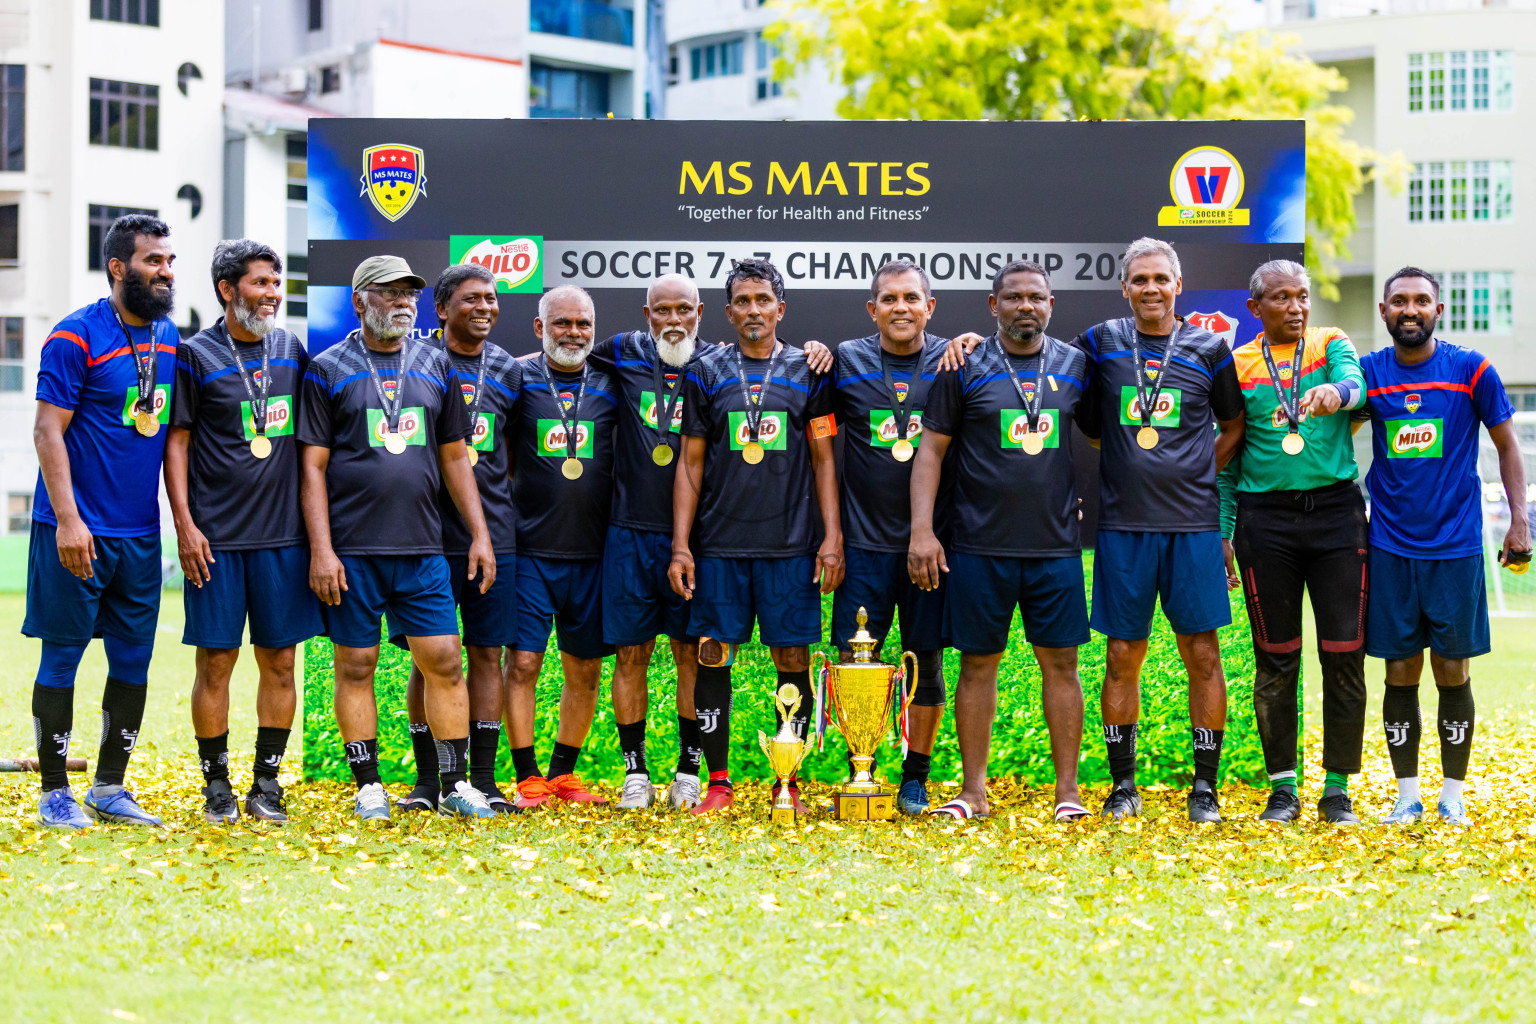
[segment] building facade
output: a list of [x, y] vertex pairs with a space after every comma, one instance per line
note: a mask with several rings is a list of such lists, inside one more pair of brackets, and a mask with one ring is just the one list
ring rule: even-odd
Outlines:
[[786, 82], [775, 81], [771, 70], [778, 53], [764, 35], [764, 30], [782, 16], [780, 9], [764, 6], [761, 0], [668, 0], [665, 6], [666, 48], [666, 118], [678, 119], [764, 120], [837, 118], [836, 106], [844, 91], [834, 82], [820, 64]]

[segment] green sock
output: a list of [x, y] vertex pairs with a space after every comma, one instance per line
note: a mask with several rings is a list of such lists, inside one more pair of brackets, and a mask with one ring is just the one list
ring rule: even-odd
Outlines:
[[1295, 771], [1276, 773], [1270, 776], [1269, 780], [1272, 790], [1286, 789], [1295, 794], [1297, 787], [1297, 777]]
[[1325, 795], [1333, 795], [1328, 791], [1331, 789], [1336, 789], [1341, 793], [1347, 793], [1348, 789], [1348, 776], [1344, 774], [1331, 771], [1326, 771], [1324, 781], [1325, 789]]

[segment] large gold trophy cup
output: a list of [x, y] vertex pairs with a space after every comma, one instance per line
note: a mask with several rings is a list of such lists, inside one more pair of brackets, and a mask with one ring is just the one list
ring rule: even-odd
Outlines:
[[775, 736], [770, 739], [759, 729], [758, 736], [760, 745], [778, 780], [778, 794], [770, 812], [773, 823], [795, 824], [796, 816], [788, 781], [796, 772], [809, 750], [807, 742], [794, 733], [791, 720], [802, 702], [798, 689], [791, 683], [786, 683], [777, 690], [774, 700], [780, 719], [780, 726]]
[[861, 606], [857, 615], [858, 631], [847, 643], [854, 659], [848, 663], [827, 663], [828, 678], [827, 689], [835, 721], [847, 744], [853, 769], [853, 779], [833, 797], [834, 817], [840, 820], [888, 820], [893, 815], [893, 794], [873, 779], [874, 752], [891, 728], [893, 701], [904, 713], [917, 686], [917, 657], [911, 652], [903, 652], [900, 664], [910, 666], [904, 694], [897, 694], [897, 676], [900, 666], [881, 662], [873, 657], [877, 642], [867, 631], [867, 610]]

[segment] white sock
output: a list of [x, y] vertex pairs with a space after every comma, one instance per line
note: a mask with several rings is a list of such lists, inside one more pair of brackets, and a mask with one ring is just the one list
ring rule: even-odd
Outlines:
[[1461, 799], [1464, 780], [1455, 780], [1447, 778], [1443, 780], [1443, 785], [1441, 795], [1441, 800], [1447, 802]]
[[1397, 778], [1398, 800], [1420, 800], [1419, 781], [1417, 777]]

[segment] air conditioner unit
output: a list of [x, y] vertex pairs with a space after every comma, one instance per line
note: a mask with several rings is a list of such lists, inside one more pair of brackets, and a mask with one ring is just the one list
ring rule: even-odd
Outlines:
[[281, 90], [285, 93], [294, 94], [304, 94], [308, 92], [308, 71], [303, 68], [285, 68], [280, 73], [279, 78]]

